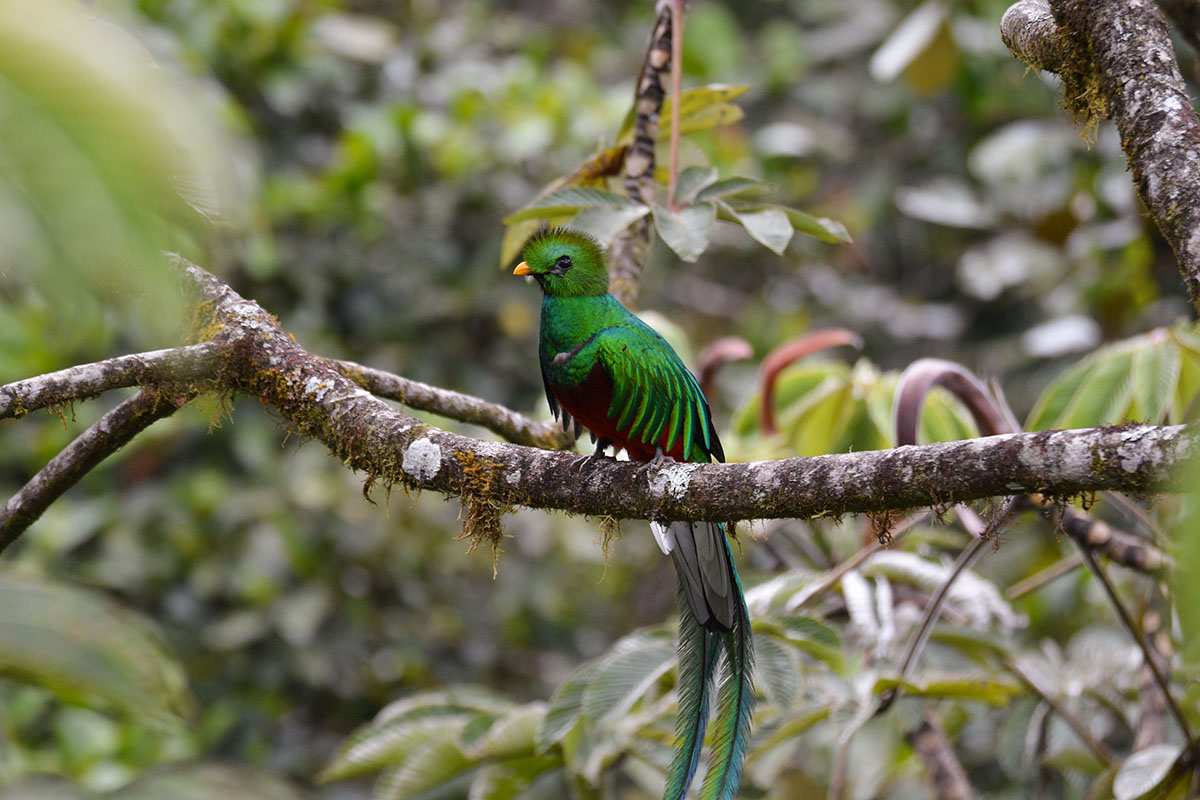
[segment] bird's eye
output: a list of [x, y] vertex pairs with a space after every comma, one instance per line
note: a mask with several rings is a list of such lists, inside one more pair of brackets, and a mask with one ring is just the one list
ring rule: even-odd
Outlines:
[[558, 274], [563, 274], [573, 266], [571, 258], [566, 255], [561, 255], [556, 259], [553, 271]]

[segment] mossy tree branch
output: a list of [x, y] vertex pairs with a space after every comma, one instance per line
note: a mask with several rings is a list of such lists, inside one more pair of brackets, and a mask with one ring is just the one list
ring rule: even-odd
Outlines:
[[1002, 38], [1013, 53], [1034, 67], [1055, 72], [1063, 78], [1064, 103], [1074, 113], [1088, 121], [1102, 116], [1115, 122], [1139, 194], [1175, 254], [1193, 306], [1200, 312], [1200, 192], [1200, 121], [1188, 98], [1162, 10], [1150, 0], [1022, 0], [1009, 8], [1001, 22]]
[[1145, 493], [1181, 489], [1173, 468], [1196, 459], [1198, 431], [1186, 426], [1132, 426], [997, 436], [959, 442], [753, 463], [644, 465], [598, 458], [580, 468], [569, 454], [470, 438], [427, 425], [387, 405], [347, 378], [330, 361], [308, 353], [287, 335], [267, 312], [200, 268], [185, 262], [181, 268], [194, 280], [206, 307], [212, 310], [216, 343], [227, 354], [230, 388], [256, 397], [279, 411], [299, 433], [320, 439], [344, 463], [386, 483], [483, 498], [500, 507], [519, 505], [629, 518], [736, 520], [895, 510], [1034, 491], [1057, 497], [1108, 489]]

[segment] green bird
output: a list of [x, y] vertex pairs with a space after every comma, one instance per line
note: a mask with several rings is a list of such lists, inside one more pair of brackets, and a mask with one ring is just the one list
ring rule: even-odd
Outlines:
[[[547, 402], [564, 427], [587, 428], [597, 440], [596, 457], [609, 447], [626, 450], [631, 460], [706, 462], [725, 459], [708, 404], [694, 376], [667, 342], [608, 293], [607, 265], [596, 241], [584, 233], [555, 227], [529, 239], [514, 274], [533, 276], [543, 290], [540, 331], [539, 358]], [[680, 612], [677, 747], [667, 778], [666, 799], [684, 798], [695, 773], [704, 739], [716, 667], [722, 651], [724, 659], [710, 761], [700, 797], [727, 800], [736, 794], [745, 758], [754, 699], [752, 683], [752, 636], [743, 591], [722, 524], [679, 521], [650, 524], [661, 549], [671, 556], [677, 575]]]

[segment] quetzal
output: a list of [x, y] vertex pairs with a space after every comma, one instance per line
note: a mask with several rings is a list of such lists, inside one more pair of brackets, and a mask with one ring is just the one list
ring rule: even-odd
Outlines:
[[[597, 243], [589, 235], [558, 227], [541, 232], [528, 241], [514, 274], [535, 277], [544, 294], [541, 312], [539, 359], [547, 400], [553, 413], [565, 426], [586, 427], [598, 440], [597, 455], [608, 446], [625, 450], [633, 461], [649, 461], [669, 457], [677, 461], [702, 462], [725, 459], [707, 401], [695, 378], [666, 340], [609, 294], [606, 262]], [[725, 654], [710, 761], [700, 797], [729, 800], [737, 791], [745, 756], [754, 698], [751, 682], [752, 638], [742, 587], [722, 524], [679, 521], [650, 524], [661, 549], [672, 557], [677, 576], [680, 613], [677, 748], [667, 776], [666, 798], [684, 798], [695, 773], [707, 723], [709, 702], [719, 655]]]

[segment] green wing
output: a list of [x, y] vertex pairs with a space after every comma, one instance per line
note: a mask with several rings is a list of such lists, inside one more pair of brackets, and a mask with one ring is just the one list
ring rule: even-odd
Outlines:
[[665, 441], [664, 451], [671, 453], [680, 442], [685, 461], [724, 460], [723, 450], [714, 428], [710, 409], [697, 381], [663, 337], [631, 313], [627, 322], [607, 329], [599, 341], [599, 359], [612, 379], [613, 387], [608, 416], [617, 420], [616, 428], [630, 440], [650, 445]]

